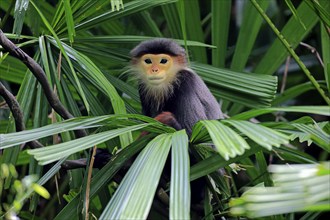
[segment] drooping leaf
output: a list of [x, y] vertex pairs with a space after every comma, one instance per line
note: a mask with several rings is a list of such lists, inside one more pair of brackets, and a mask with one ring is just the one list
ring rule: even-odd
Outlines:
[[257, 116], [274, 112], [278, 111], [283, 112], [291, 112], [310, 113], [317, 114], [321, 115], [330, 116], [330, 107], [328, 106], [288, 106], [290, 107], [286, 107], [266, 108], [262, 108], [254, 110], [252, 110], [233, 116], [232, 119], [243, 120], [249, 119]]
[[[203, 124], [203, 125], [207, 130], [212, 140], [214, 145], [218, 152], [225, 160], [229, 160], [229, 158], [232, 158], [243, 154], [245, 150], [250, 148], [246, 141], [234, 131], [232, 129], [218, 121], [212, 120], [208, 121], [200, 121], [199, 123]], [[192, 134], [192, 142], [194, 142], [195, 138], [195, 134], [199, 132], [200, 127], [195, 127]]]
[[68, 32], [68, 34], [70, 41], [71, 45], [74, 41], [74, 38], [76, 34], [75, 31], [74, 25], [74, 21], [72, 12], [70, 2], [69, 0], [65, 0], [63, 1], [64, 3], [65, 15]]
[[230, 201], [231, 210], [229, 211], [234, 215], [244, 215], [250, 218], [258, 218], [266, 216], [277, 215], [287, 213], [306, 211], [330, 211], [329, 198], [330, 190], [329, 186], [330, 182], [330, 174], [329, 163], [324, 163], [322, 164], [310, 164], [288, 165], [270, 165], [269, 168], [270, 172], [274, 173], [273, 178], [275, 185], [274, 187], [265, 187], [261, 185], [250, 188], [239, 198], [235, 198]]
[[127, 127], [94, 134], [74, 140], [55, 145], [49, 146], [44, 148], [29, 150], [28, 153], [34, 156], [37, 161], [42, 165], [48, 164], [50, 163], [68, 156], [74, 153], [87, 149], [111, 139], [125, 133], [141, 129], [147, 126], [146, 124], [136, 125]]
[[70, 69], [74, 77], [78, 87], [78, 90], [81, 96], [87, 111], [89, 111], [89, 104], [83, 92], [81, 87], [80, 82], [76, 73], [73, 68], [71, 61], [70, 61], [65, 49], [64, 48], [60, 40], [55, 31], [48, 21], [46, 17], [44, 16], [42, 12], [32, 0], [31, 3], [35, 9], [38, 13], [42, 20], [45, 25], [54, 38], [54, 39], [56, 42], [57, 47], [60, 49], [63, 55], [68, 63], [70, 67]]
[[159, 180], [169, 152], [170, 151], [172, 134], [164, 134], [158, 136], [147, 145], [139, 155], [126, 175], [112, 198], [100, 216], [101, 219], [145, 219], [147, 216], [153, 200]]
[[277, 131], [251, 122], [246, 121], [226, 120], [225, 122], [232, 125], [236, 128], [241, 132], [247, 136], [252, 140], [261, 146], [267, 148], [265, 149], [271, 150], [273, 146], [274, 147], [278, 147], [282, 145], [283, 144], [288, 144], [289, 140], [288, 136]]
[[190, 199], [191, 195], [190, 188], [190, 176], [189, 178], [190, 171], [190, 167], [188, 149], [188, 137], [184, 130], [182, 130], [173, 134], [172, 141], [171, 158], [172, 162], [171, 166], [170, 205], [170, 219], [190, 219]]
[[[93, 176], [91, 184], [90, 193], [90, 198], [94, 198], [102, 189], [107, 186], [109, 182], [112, 178], [118, 171], [123, 166], [128, 163], [127, 161], [144, 147], [145, 147], [150, 140], [150, 134], [144, 138], [140, 138], [140, 139], [134, 142], [129, 146], [125, 148], [120, 151], [114, 156], [111, 159], [100, 171]], [[79, 205], [80, 201], [80, 194], [78, 194], [72, 201], [67, 204], [55, 218], [55, 220], [69, 220], [74, 217], [78, 218], [80, 214], [76, 209]]]
[[14, 18], [15, 18], [13, 29], [13, 33], [14, 33], [19, 37], [21, 33], [23, 27], [25, 16], [26, 11], [28, 10], [29, 0], [17, 0], [15, 4]]
[[311, 140], [323, 149], [329, 153], [330, 151], [330, 135], [323, 131], [316, 123], [313, 125], [307, 125], [294, 123], [293, 126], [297, 128], [305, 133], [305, 135], [308, 135]]
[[151, 1], [139, 0], [135, 0], [124, 4], [124, 6], [125, 10], [115, 11], [109, 11], [97, 16], [98, 17], [93, 17], [84, 21], [75, 26], [77, 31], [84, 30], [88, 29], [108, 20], [109, 20], [125, 16], [145, 10], [152, 7], [158, 6], [163, 4], [167, 4], [175, 2], [177, 0], [157, 0]]
[[192, 67], [203, 79], [210, 87], [211, 91], [213, 92], [216, 97], [220, 97], [224, 99], [245, 105], [253, 108], [257, 107], [266, 106], [270, 106], [270, 103], [274, 97], [276, 91], [277, 85], [277, 78], [272, 76], [267, 77], [256, 74], [246, 74], [226, 69], [216, 68], [209, 65], [194, 63]]

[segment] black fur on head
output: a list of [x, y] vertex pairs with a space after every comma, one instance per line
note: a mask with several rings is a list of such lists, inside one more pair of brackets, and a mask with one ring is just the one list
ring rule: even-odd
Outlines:
[[173, 56], [181, 56], [185, 57], [185, 50], [175, 42], [173, 40], [169, 39], [162, 38], [158, 38], [158, 39], [147, 40], [147, 41], [142, 42], [133, 49], [130, 53], [131, 57], [135, 58], [139, 58], [145, 54], [167, 54]]

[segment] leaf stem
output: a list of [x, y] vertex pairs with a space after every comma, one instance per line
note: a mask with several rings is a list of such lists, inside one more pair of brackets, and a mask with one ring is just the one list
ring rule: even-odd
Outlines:
[[292, 48], [288, 41], [285, 38], [280, 32], [269, 18], [262, 9], [256, 1], [257, 0], [250, 0], [259, 13], [264, 19], [268, 24], [277, 36], [278, 38], [281, 42], [283, 44], [294, 59], [305, 74], [328, 105], [330, 105], [330, 100], [328, 96], [327, 97], [324, 91], [316, 80], [304, 64], [300, 59], [299, 57]]

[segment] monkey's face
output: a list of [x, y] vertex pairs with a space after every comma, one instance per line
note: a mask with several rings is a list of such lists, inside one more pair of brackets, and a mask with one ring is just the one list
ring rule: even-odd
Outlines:
[[170, 56], [166, 54], [144, 54], [139, 60], [139, 65], [141, 69], [142, 75], [142, 77], [146, 83], [150, 86], [157, 86], [166, 84], [172, 82], [175, 76], [175, 74], [178, 70], [177, 65], [174, 59]]

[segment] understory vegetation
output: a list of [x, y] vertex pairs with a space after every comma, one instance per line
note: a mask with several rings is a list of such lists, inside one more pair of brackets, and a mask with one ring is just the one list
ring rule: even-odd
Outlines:
[[[121, 0], [0, 0], [0, 219], [165, 219], [322, 219], [330, 210], [330, 125], [328, 121], [330, 114], [330, 0], [268, 0]], [[194, 127], [189, 137], [185, 130], [178, 131], [142, 114], [136, 79], [129, 72], [130, 50], [142, 41], [158, 37], [175, 39], [187, 51], [191, 68], [201, 76], [219, 103], [224, 119], [199, 121]], [[190, 181], [205, 178], [207, 184], [204, 199], [200, 204], [190, 204], [190, 198], [196, 192], [190, 188]], [[93, 168], [95, 153], [104, 150], [111, 153], [110, 158], [101, 158], [102, 168]], [[164, 179], [162, 173], [167, 160], [171, 163], [171, 179]], [[190, 163], [192, 156], [197, 163]], [[139, 136], [147, 130], [147, 135]]]

